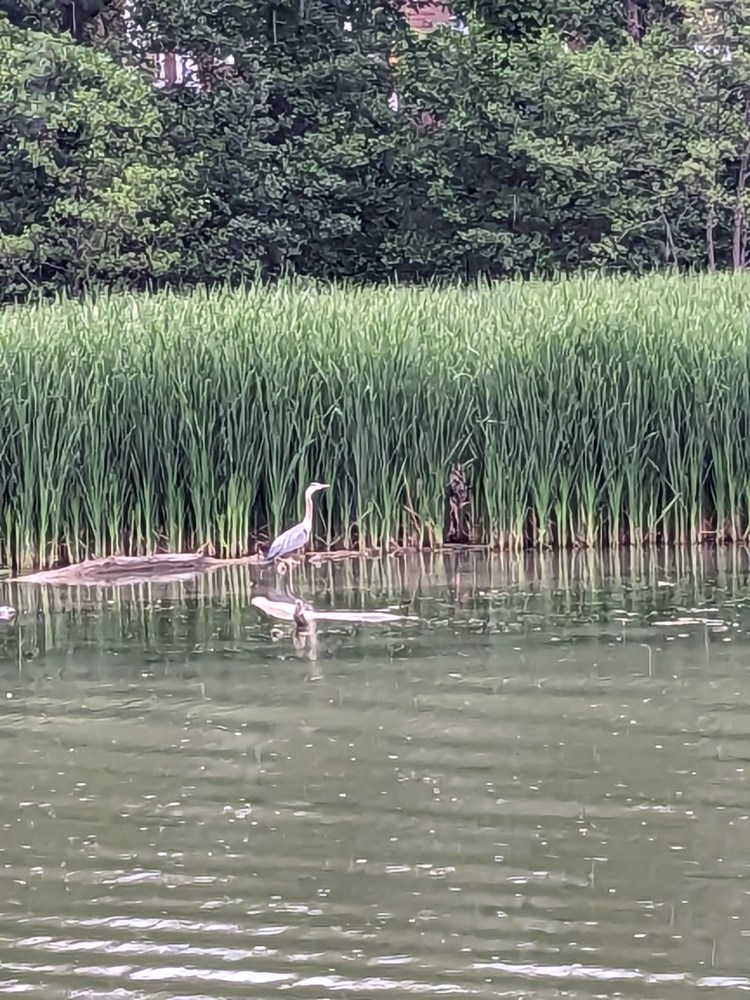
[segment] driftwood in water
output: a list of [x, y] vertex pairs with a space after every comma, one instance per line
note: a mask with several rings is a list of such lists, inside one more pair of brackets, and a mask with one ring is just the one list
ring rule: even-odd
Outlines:
[[92, 585], [119, 586], [145, 582], [176, 582], [192, 579], [205, 572], [232, 565], [251, 564], [261, 561], [258, 556], [224, 560], [205, 555], [204, 548], [195, 553], [164, 553], [147, 556], [117, 556], [87, 560], [56, 569], [38, 572], [14, 578], [12, 582], [67, 585]]
[[[262, 554], [255, 554], [237, 558], [219, 559], [206, 555], [208, 545], [204, 545], [195, 553], [160, 553], [147, 556], [114, 556], [87, 560], [55, 569], [41, 571], [12, 578], [10, 582], [69, 585], [97, 585], [118, 586], [149, 582], [166, 583], [192, 579], [203, 573], [224, 567], [236, 565], [255, 565], [268, 566]], [[335, 550], [320, 552], [310, 552], [306, 557], [312, 565], [320, 565], [324, 562], [366, 557], [373, 555], [355, 550]]]
[[301, 617], [303, 625], [313, 621], [328, 621], [358, 623], [387, 623], [401, 621], [418, 621], [419, 619], [413, 616], [395, 614], [382, 611], [354, 611], [347, 609], [316, 610], [309, 604], [293, 598], [271, 599], [261, 595], [251, 599], [251, 604], [267, 616], [286, 621], [294, 621], [299, 628]]

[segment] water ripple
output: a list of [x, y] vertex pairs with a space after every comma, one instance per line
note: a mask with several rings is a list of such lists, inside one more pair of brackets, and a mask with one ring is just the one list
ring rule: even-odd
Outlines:
[[[444, 594], [423, 594], [423, 621], [406, 632], [322, 629], [313, 658], [285, 635], [276, 640], [254, 610], [234, 602], [115, 602], [68, 618], [38, 657], [0, 659], [0, 720], [4, 773], [0, 797], [0, 993], [134, 1000], [200, 1000], [284, 994], [317, 1000], [323, 995], [552, 998], [697, 999], [707, 991], [748, 992], [750, 872], [748, 780], [750, 773], [750, 600], [686, 594], [678, 605], [672, 583], [633, 597], [634, 590], [590, 595], [588, 605], [562, 586], [550, 596], [486, 587], [461, 606]], [[41, 641], [20, 614], [15, 634], [21, 644]]]

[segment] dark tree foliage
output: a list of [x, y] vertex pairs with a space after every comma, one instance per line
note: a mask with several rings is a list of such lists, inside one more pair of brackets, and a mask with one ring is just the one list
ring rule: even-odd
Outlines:
[[574, 45], [591, 44], [599, 40], [611, 45], [622, 45], [630, 38], [640, 42], [654, 25], [679, 26], [684, 18], [684, 9], [681, 3], [668, 0], [527, 0], [522, 4], [509, 0], [458, 0], [457, 11], [467, 17], [473, 17], [506, 39], [518, 41], [538, 38], [543, 31], [555, 31]]
[[67, 34], [79, 42], [107, 34], [113, 24], [121, 25], [125, 0], [0, 0], [0, 16], [4, 14], [14, 26], [32, 30]]
[[149, 82], [130, 67], [122, 66], [95, 47], [78, 44], [61, 34], [22, 29], [0, 19], [0, 277], [5, 299], [63, 288], [77, 291], [100, 284], [144, 284], [164, 278], [181, 255], [181, 241], [188, 236], [180, 185], [191, 177], [190, 163], [178, 170], [175, 156], [163, 138], [163, 122]]
[[385, 2], [377, 7], [334, 0], [303, 0], [287, 5], [255, 2], [216, 4], [208, 13], [196, 0], [161, 0], [139, 6], [137, 22], [152, 51], [189, 53], [194, 60], [199, 87], [179, 87], [161, 97], [166, 130], [181, 155], [200, 158], [200, 187], [207, 192], [211, 211], [197, 232], [189, 270], [191, 280], [227, 280], [263, 272], [273, 274], [289, 271], [330, 276], [366, 276], [376, 264], [384, 227], [398, 224], [398, 209], [389, 166], [404, 124], [387, 106], [393, 83], [388, 57], [393, 40], [404, 30], [399, 13]]
[[62, 29], [62, 10], [59, 0], [0, 0], [0, 17], [4, 16], [12, 26], [31, 30], [56, 32]]
[[[226, 282], [291, 273], [363, 280], [547, 273], [596, 267], [637, 273], [657, 268], [745, 268], [750, 157], [750, 3], [733, 0], [456, 0], [457, 22], [423, 35], [413, 32], [400, 0], [213, 0], [41, 0], [0, 0], [0, 277], [4, 299], [57, 290]], [[183, 67], [176, 77], [159, 77], [158, 62], [168, 57]]]

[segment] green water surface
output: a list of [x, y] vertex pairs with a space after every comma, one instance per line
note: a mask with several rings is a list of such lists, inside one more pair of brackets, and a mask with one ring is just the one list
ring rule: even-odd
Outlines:
[[[0, 995], [137, 999], [376, 997], [693, 998], [750, 992], [750, 590], [747, 552], [596, 559], [590, 555], [491, 561], [478, 554], [338, 563], [298, 570], [290, 581], [241, 567], [178, 583], [86, 589], [0, 584], [0, 603], [17, 607], [16, 620], [0, 624]], [[250, 603], [286, 588], [319, 610], [388, 609], [417, 619], [380, 624], [322, 621], [302, 636]]]

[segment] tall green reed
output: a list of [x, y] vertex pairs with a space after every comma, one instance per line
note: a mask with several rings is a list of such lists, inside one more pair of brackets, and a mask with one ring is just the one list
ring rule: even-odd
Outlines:
[[363, 289], [295, 283], [179, 295], [119, 296], [81, 303], [65, 301], [7, 309], [0, 316], [0, 559], [23, 566], [111, 553], [140, 553], [210, 544], [221, 555], [243, 554], [299, 516], [303, 489], [312, 478], [333, 484], [319, 499], [315, 544], [363, 549], [442, 545], [446, 526], [445, 486], [453, 463], [463, 464], [471, 487], [469, 540], [503, 549], [581, 547], [747, 540], [750, 530], [750, 389], [749, 280], [742, 277], [659, 277], [637, 280], [595, 278], [468, 287]]

